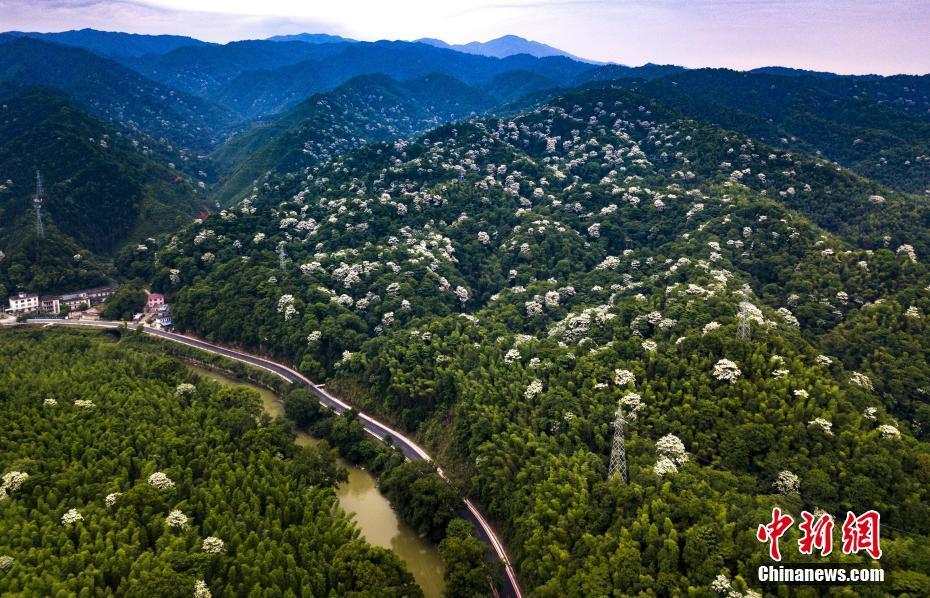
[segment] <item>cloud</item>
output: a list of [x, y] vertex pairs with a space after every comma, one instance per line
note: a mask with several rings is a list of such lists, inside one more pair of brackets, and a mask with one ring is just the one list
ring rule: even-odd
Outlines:
[[236, 14], [220, 11], [201, 10], [197, 2], [190, 2], [190, 10], [181, 10], [159, 3], [140, 0], [0, 0], [0, 14], [4, 14], [3, 25], [7, 30], [40, 31], [60, 31], [85, 28], [148, 34], [175, 34], [188, 35], [208, 41], [225, 42], [239, 39], [262, 38], [281, 33], [295, 33], [305, 31], [340, 33], [339, 25], [313, 18], [258, 14]]
[[743, 69], [774, 64], [850, 73], [930, 73], [930, 3], [923, 0], [653, 0], [336, 0], [75, 0], [0, 0], [4, 26], [11, 29], [53, 31], [87, 27], [143, 33], [175, 33], [219, 42], [306, 31], [337, 34], [364, 40], [436, 37], [455, 44], [513, 34], [544, 42], [579, 56], [629, 64], [649, 62], [674, 63], [692, 67], [725, 66]]

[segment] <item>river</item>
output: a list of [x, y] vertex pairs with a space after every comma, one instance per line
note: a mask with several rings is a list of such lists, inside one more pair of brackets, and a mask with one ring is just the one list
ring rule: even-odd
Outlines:
[[[441, 596], [444, 585], [444, 567], [436, 546], [418, 535], [412, 528], [401, 522], [387, 500], [378, 489], [376, 480], [371, 474], [340, 459], [339, 463], [348, 470], [348, 481], [338, 486], [337, 493], [342, 509], [348, 513], [353, 513], [355, 521], [363, 536], [370, 544], [390, 549], [403, 560], [428, 598], [437, 598]], [[273, 392], [265, 388], [235, 379], [218, 372], [192, 365], [187, 366], [200, 375], [230, 386], [246, 386], [257, 391], [261, 396], [264, 411], [271, 417], [283, 416], [283, 404]], [[302, 445], [314, 444], [319, 440], [302, 431], [297, 433], [296, 443]]]

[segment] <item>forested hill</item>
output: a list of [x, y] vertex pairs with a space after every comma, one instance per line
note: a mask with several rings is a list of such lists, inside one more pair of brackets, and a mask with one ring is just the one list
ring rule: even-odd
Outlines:
[[175, 151], [185, 157], [191, 154], [179, 150], [193, 148], [203, 150], [212, 147], [221, 140], [223, 129], [234, 119], [230, 112], [201, 99], [156, 82], [123, 65], [80, 48], [64, 46], [35, 39], [0, 35], [0, 81], [10, 81], [25, 85], [39, 84], [57, 88], [98, 118], [139, 132], [155, 140], [163, 140], [167, 151]]
[[690, 117], [715, 123], [725, 128], [736, 130], [777, 147], [821, 154], [875, 180], [904, 191], [930, 195], [930, 76], [860, 77], [828, 77], [806, 74], [787, 76], [780, 74], [746, 73], [720, 69], [699, 69], [674, 74], [646, 82], [622, 83], [681, 110]]
[[[206, 200], [196, 192], [191, 180], [150, 155], [141, 145], [126, 137], [120, 130], [103, 123], [74, 106], [61, 94], [43, 87], [3, 88], [8, 95], [0, 100], [0, 256], [0, 301], [19, 289], [44, 292], [68, 290], [106, 281], [95, 255], [111, 253], [127, 242], [136, 243], [188, 223]], [[32, 202], [36, 187], [36, 169], [42, 172], [46, 194], [42, 213], [47, 238], [38, 241]]]
[[[288, 360], [344, 397], [389, 418], [436, 451], [445, 469], [479, 499], [501, 526], [527, 592], [543, 595], [713, 595], [722, 586], [747, 597], [758, 593], [755, 570], [767, 557], [754, 532], [776, 503], [789, 511], [881, 511], [887, 582], [876, 594], [923, 595], [929, 593], [930, 455], [930, 350], [925, 341], [930, 304], [928, 200], [884, 187], [825, 160], [760, 143], [735, 132], [689, 118], [651, 98], [619, 89], [600, 88], [570, 94], [508, 119], [483, 118], [434, 129], [413, 142], [374, 143], [295, 173], [274, 177], [242, 202], [182, 231], [150, 264], [157, 288], [168, 292], [177, 326], [217, 341], [238, 343]], [[631, 421], [626, 432], [630, 483], [606, 478], [618, 400]], [[830, 559], [867, 562], [835, 553]]]
[[[71, 289], [105, 280], [114, 250], [119, 273], [167, 294], [177, 328], [275, 357], [418, 438], [461, 489], [479, 501], [501, 531], [528, 595], [759, 596], [756, 568], [769, 560], [755, 533], [775, 504], [793, 513], [879, 510], [887, 581], [865, 595], [930, 596], [930, 329], [929, 77], [845, 77], [787, 71], [749, 73], [655, 65], [595, 67], [563, 57], [485, 57], [414, 43], [255, 41], [177, 47], [162, 53], [120, 57], [133, 69], [80, 48], [0, 35], [0, 291]], [[309, 543], [276, 533], [273, 517], [297, 513], [330, 489], [292, 493], [289, 459], [264, 462], [286, 435], [254, 424], [248, 404], [209, 387], [164, 407], [181, 375], [174, 366], [128, 353], [56, 337], [65, 350], [116, 363], [104, 373], [80, 360], [64, 388], [83, 401], [82, 387], [121, 388], [130, 369], [151, 383], [144, 388], [174, 436], [195, 419], [202, 434], [171, 455], [181, 493], [168, 500], [140, 481], [158, 464], [126, 459], [122, 441], [116, 470], [56, 472], [54, 453], [20, 455], [16, 436], [0, 435], [29, 477], [17, 521], [59, 519], [73, 480], [92, 480], [70, 495], [85, 523], [71, 553], [36, 554], [26, 527], [10, 527], [19, 552], [0, 583], [24, 594], [53, 594], [89, 578], [120, 595], [152, 590], [152, 571], [164, 572], [188, 592], [198, 574], [220, 594], [244, 594], [273, 585], [316, 596], [387, 586], [397, 595], [416, 592], [394, 560], [359, 543], [340, 516], [296, 518]], [[221, 528], [209, 511], [229, 507], [206, 497], [256, 465], [259, 486], [232, 484], [250, 506], [249, 492], [292, 497], [273, 509], [242, 515], [254, 528], [272, 522], [268, 541], [225, 527], [237, 547], [217, 568], [195, 550], [202, 536]], [[16, 343], [7, 348], [11, 418], [43, 439], [41, 407], [26, 405], [41, 385], [18, 367]], [[629, 484], [607, 475], [618, 402], [625, 412]], [[130, 555], [89, 566], [82, 546], [128, 533]], [[30, 208], [36, 167], [46, 178], [46, 240], [38, 241]], [[106, 418], [89, 427], [57, 426], [60, 448], [111, 433]], [[175, 536], [145, 518], [172, 507], [193, 518], [186, 536]], [[93, 501], [120, 476], [119, 490], [136, 502], [111, 516]], [[193, 467], [206, 462], [227, 463], [234, 473], [207, 489]], [[119, 395], [142, 419], [117, 417], [149, 433], [130, 387]], [[151, 456], [174, 442], [155, 430]], [[193, 212], [214, 201], [217, 213], [192, 221]], [[778, 595], [807, 597], [810, 590], [792, 585]], [[360, 588], [339, 585], [344, 578], [374, 580]], [[836, 551], [829, 559], [872, 565]], [[31, 572], [42, 561], [54, 575]]]
[[184, 364], [131, 337], [116, 342], [109, 332], [0, 330], [0, 469], [4, 472], [0, 489], [0, 594], [7, 596], [64, 596], [97, 595], [151, 598], [243, 596], [359, 596], [417, 597], [423, 594], [401, 560], [391, 551], [366, 544], [347, 514], [339, 508], [334, 488], [346, 475], [325, 443], [307, 447], [296, 446], [290, 423], [262, 416], [259, 394], [249, 388], [225, 387], [192, 374]]
[[446, 75], [433, 74], [421, 78], [400, 82], [383, 75], [367, 75], [354, 78], [331, 92], [312, 96], [282, 117], [234, 137], [211, 156], [219, 172], [227, 172], [213, 196], [224, 206], [232, 199], [250, 194], [254, 185], [263, 184], [272, 173], [282, 174], [298, 171], [357, 148], [367, 143], [405, 138], [452, 120], [463, 119], [488, 109], [497, 103], [496, 97]]

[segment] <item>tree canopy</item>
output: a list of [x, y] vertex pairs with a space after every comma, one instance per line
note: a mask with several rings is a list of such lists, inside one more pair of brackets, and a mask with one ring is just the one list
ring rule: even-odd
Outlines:
[[325, 443], [314, 447], [297, 447], [289, 423], [261, 416], [259, 396], [251, 389], [225, 387], [197, 376], [177, 360], [125, 338], [118, 342], [108, 333], [46, 329], [7, 331], [0, 333], [0, 467], [4, 476], [0, 508], [0, 558], [4, 559], [0, 588], [2, 595], [242, 596], [417, 596], [422, 594], [400, 559], [390, 551], [367, 545], [347, 516], [339, 509], [333, 486], [346, 477]]

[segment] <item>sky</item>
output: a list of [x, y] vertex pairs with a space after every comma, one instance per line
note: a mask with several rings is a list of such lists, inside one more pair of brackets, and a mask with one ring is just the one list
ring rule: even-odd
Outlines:
[[166, 33], [187, 35], [208, 41], [221, 42], [303, 32], [338, 34], [360, 40], [438, 38], [451, 43], [483, 41], [510, 33], [543, 42], [588, 59], [632, 65], [649, 62], [690, 67], [714, 66], [742, 69], [775, 65], [845, 73], [930, 73], [930, 0], [337, 0], [0, 0], [0, 30], [60, 31], [87, 27], [147, 34]]

